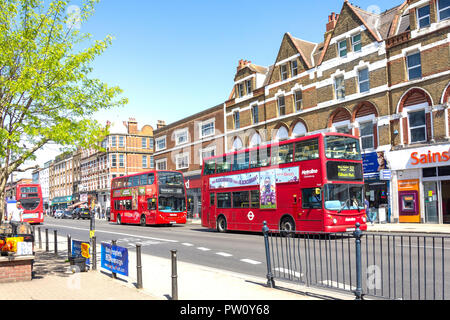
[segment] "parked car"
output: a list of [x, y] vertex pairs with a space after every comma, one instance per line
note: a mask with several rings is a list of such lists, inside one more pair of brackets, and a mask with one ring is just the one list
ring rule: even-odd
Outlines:
[[73, 215], [73, 219], [89, 219], [91, 218], [91, 214], [89, 209], [87, 208], [76, 208]]
[[107, 221], [110, 221], [111, 217], [110, 208], [109, 206], [106, 210], [106, 217]]
[[63, 217], [64, 213], [64, 211], [62, 210], [56, 210], [54, 214], [54, 218], [59, 219], [61, 219]]
[[73, 219], [73, 211], [71, 210], [65, 210], [62, 218], [65, 219]]

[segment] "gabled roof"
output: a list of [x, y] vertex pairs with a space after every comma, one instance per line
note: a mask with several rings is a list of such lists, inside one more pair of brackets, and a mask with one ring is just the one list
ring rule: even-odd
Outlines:
[[316, 43], [313, 43], [293, 37], [288, 31], [287, 35], [307, 65], [308, 69], [312, 68], [314, 65], [314, 63], [311, 58], [311, 54], [317, 45]]

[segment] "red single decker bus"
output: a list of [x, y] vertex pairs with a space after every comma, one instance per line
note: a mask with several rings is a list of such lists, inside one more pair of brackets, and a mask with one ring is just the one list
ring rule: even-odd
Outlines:
[[112, 180], [111, 193], [111, 221], [120, 224], [139, 224], [143, 226], [147, 225], [170, 224], [185, 224], [187, 219], [186, 194], [185, 184], [183, 176], [181, 172], [173, 171], [150, 171], [148, 172], [115, 178]]
[[24, 210], [23, 215], [23, 221], [32, 224], [40, 224], [44, 222], [43, 205], [43, 200], [41, 188], [40, 184], [20, 184], [16, 186], [16, 200], [20, 201], [21, 205]]
[[321, 133], [308, 136], [238, 151], [216, 157], [205, 159], [202, 174], [202, 226], [217, 229], [220, 233], [228, 230], [261, 231], [265, 220], [270, 229], [289, 231], [324, 232], [328, 233], [354, 231], [356, 222], [361, 224], [361, 230], [367, 230], [363, 193], [364, 184], [361, 152], [358, 138], [350, 135], [337, 133]]

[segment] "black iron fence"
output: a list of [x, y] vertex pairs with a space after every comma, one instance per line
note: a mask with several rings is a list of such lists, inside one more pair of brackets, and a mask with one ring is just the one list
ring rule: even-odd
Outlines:
[[286, 232], [275, 230], [269, 230], [265, 225], [263, 231], [265, 240], [268, 286], [275, 286], [275, 279], [295, 282], [304, 285], [340, 290], [354, 293], [358, 299], [364, 296], [377, 298], [407, 300], [443, 300], [450, 299], [450, 236], [391, 234], [361, 232], [357, 226], [355, 233], [336, 233], [330, 234], [320, 233]]

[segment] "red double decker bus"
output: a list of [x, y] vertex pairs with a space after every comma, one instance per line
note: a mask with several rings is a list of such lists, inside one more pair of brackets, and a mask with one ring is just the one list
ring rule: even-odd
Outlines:
[[21, 205], [24, 210], [23, 215], [23, 221], [32, 224], [40, 224], [44, 222], [43, 205], [43, 200], [41, 186], [38, 184], [20, 184], [16, 186], [16, 200], [20, 201]]
[[362, 157], [358, 138], [350, 135], [335, 133], [322, 133], [240, 151], [205, 159], [202, 174], [202, 226], [217, 229], [220, 233], [228, 230], [261, 231], [264, 220], [273, 229], [289, 231], [324, 232], [344, 232], [354, 230], [356, 222], [361, 223], [361, 230], [367, 230], [366, 215], [364, 205]]
[[186, 194], [185, 184], [183, 176], [181, 172], [173, 171], [148, 171], [148, 172], [126, 176], [119, 177], [112, 179], [111, 194], [111, 221], [120, 224], [139, 224], [143, 226], [147, 225], [170, 224], [185, 224], [187, 219]]

